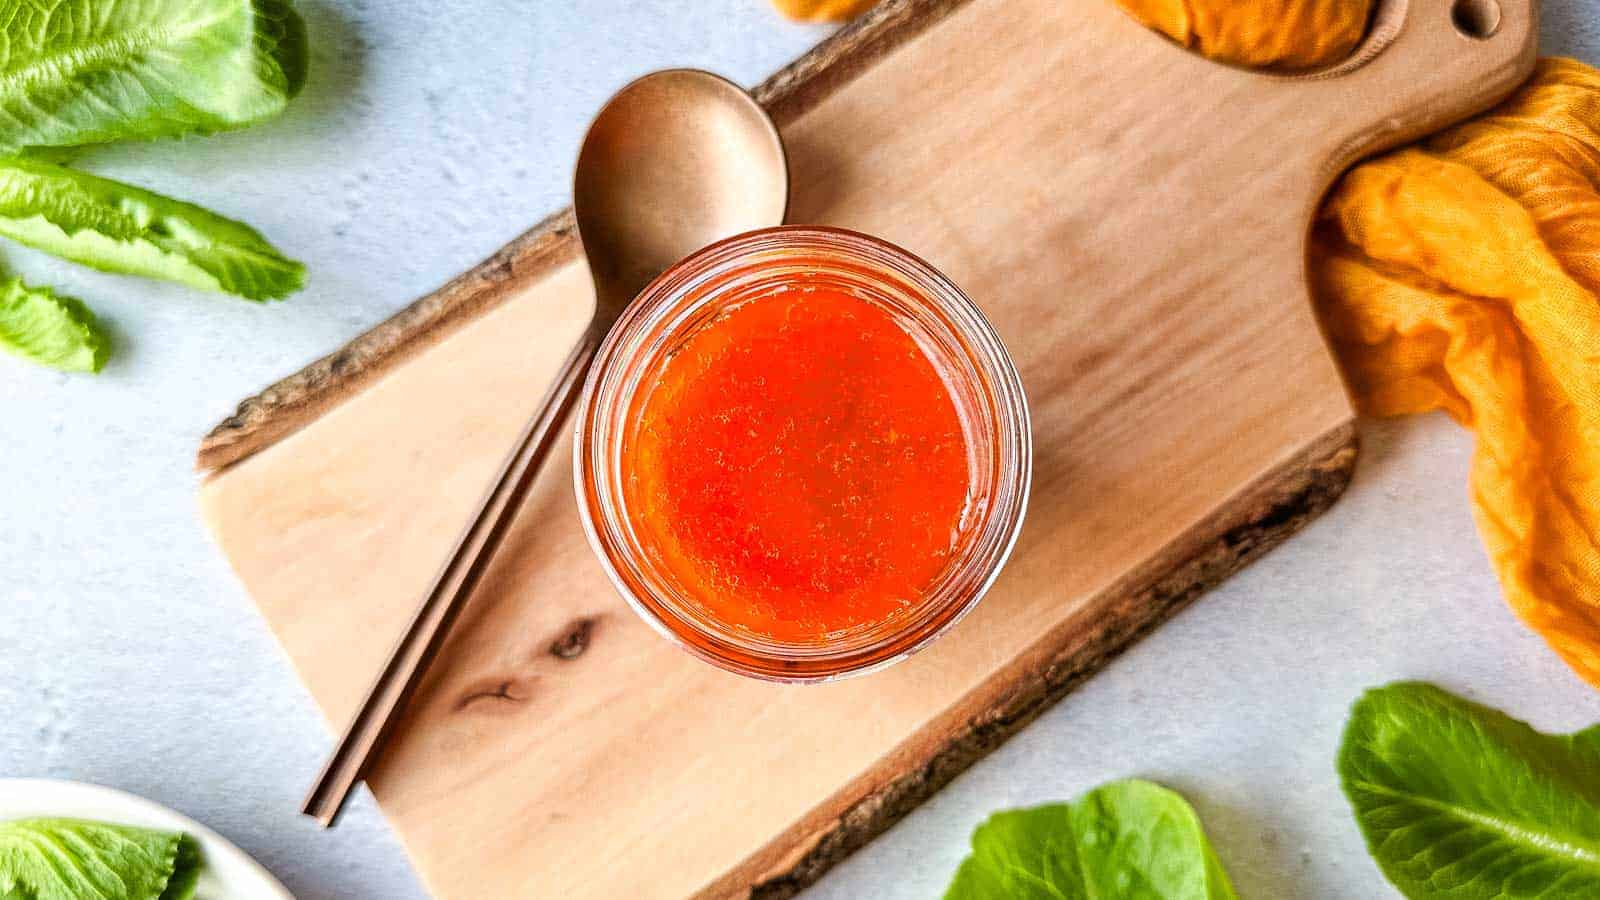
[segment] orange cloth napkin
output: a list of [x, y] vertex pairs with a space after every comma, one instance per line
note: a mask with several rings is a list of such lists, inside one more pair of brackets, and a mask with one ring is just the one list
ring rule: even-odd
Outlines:
[[875, 4], [878, 0], [771, 0], [781, 13], [790, 18], [801, 21], [846, 21], [855, 17]]
[[1374, 0], [1118, 0], [1133, 16], [1183, 45], [1210, 58], [1239, 65], [1290, 69], [1314, 67], [1346, 58], [1364, 35]]
[[[1359, 410], [1379, 417], [1443, 409], [1478, 435], [1471, 475], [1471, 498], [1478, 527], [1511, 607], [1587, 681], [1600, 687], [1600, 72], [1573, 60], [1546, 59], [1526, 85], [1496, 109], [1415, 145], [1360, 164], [1340, 179], [1321, 211], [1309, 252], [1314, 300]], [[1373, 0], [1119, 0], [1138, 19], [1198, 52], [1236, 64], [1290, 68], [1314, 67], [1341, 60], [1359, 43]], [[781, 8], [814, 17], [846, 18], [871, 3], [821, 0], [778, 0]]]
[[1479, 119], [1446, 130], [1416, 145], [1361, 164], [1343, 177], [1322, 208], [1310, 255], [1314, 299], [1360, 410], [1386, 417], [1441, 408], [1478, 435], [1471, 473], [1471, 494], [1476, 522], [1510, 605], [1587, 681], [1600, 687], [1600, 72], [1576, 61], [1547, 58], [1516, 95]]

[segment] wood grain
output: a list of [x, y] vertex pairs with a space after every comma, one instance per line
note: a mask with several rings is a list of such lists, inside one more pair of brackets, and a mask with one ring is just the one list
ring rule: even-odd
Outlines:
[[[1341, 491], [1355, 459], [1350, 408], [1305, 299], [1304, 238], [1312, 209], [1337, 170], [1355, 156], [1461, 118], [1509, 91], [1532, 66], [1533, 8], [1507, 0], [1499, 33], [1475, 42], [1451, 30], [1448, 0], [1415, 0], [1383, 7], [1367, 45], [1348, 66], [1307, 78], [1271, 77], [1208, 64], [1145, 32], [1106, 2], [976, 0], [893, 4], [768, 85], [793, 159], [793, 219], [873, 231], [936, 263], [983, 306], [1018, 362], [1034, 413], [1036, 464], [1030, 516], [1007, 570], [978, 609], [932, 648], [883, 673], [822, 687], [757, 684], [700, 664], [654, 635], [611, 590], [578, 529], [568, 457], [543, 477], [371, 782], [427, 883], [439, 896], [786, 896], [888, 824], [1185, 601], [1299, 526]], [[586, 272], [557, 224], [524, 237], [416, 313], [345, 364], [263, 404], [212, 461], [238, 460], [204, 483], [201, 505], [214, 534], [331, 722], [342, 724], [593, 302]]]

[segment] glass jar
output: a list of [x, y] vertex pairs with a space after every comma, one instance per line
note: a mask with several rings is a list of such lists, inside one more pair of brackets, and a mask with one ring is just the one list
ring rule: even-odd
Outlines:
[[[782, 682], [818, 682], [867, 672], [889, 665], [926, 645], [972, 609], [997, 576], [1021, 528], [1031, 479], [1031, 431], [1021, 380], [997, 334], [974, 303], [943, 275], [915, 256], [882, 240], [838, 228], [786, 226], [747, 233], [712, 245], [684, 259], [656, 279], [628, 306], [599, 349], [576, 417], [575, 482], [580, 513], [589, 541], [619, 593], [656, 631], [706, 661], [739, 674]], [[889, 313], [927, 356], [950, 394], [966, 444], [969, 489], [957, 533], [942, 571], [906, 609], [892, 618], [803, 641], [782, 641], [719, 621], [653, 558], [630, 517], [624, 482], [623, 452], [655, 371], [696, 330], [737, 304], [801, 280], [846, 292]]]

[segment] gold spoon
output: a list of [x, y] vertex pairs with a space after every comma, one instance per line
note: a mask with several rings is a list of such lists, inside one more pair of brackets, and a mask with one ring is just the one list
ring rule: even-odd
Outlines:
[[628, 303], [659, 273], [701, 247], [745, 231], [782, 224], [788, 201], [787, 163], [779, 134], [763, 109], [737, 85], [707, 72], [677, 68], [646, 75], [623, 88], [601, 109], [588, 131], [577, 161], [574, 185], [575, 218], [595, 285], [596, 303], [593, 317], [497, 476], [476, 517], [462, 534], [303, 804], [302, 811], [326, 827], [333, 825], [353, 787], [364, 777], [526, 497], [603, 339]]

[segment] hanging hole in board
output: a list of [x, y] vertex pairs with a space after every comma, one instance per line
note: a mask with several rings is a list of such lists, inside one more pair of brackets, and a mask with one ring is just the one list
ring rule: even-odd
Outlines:
[[1501, 19], [1501, 8], [1497, 0], [1456, 0], [1451, 9], [1452, 22], [1459, 32], [1468, 37], [1481, 40], [1486, 39], [1493, 35], [1499, 27]]

